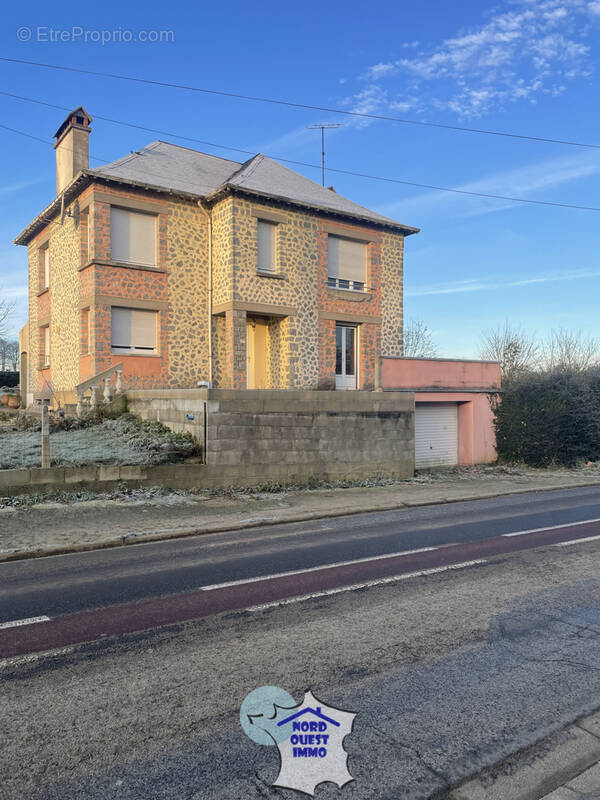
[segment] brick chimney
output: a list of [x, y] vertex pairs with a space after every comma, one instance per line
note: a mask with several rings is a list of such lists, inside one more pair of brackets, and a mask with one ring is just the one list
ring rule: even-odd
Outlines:
[[57, 196], [64, 189], [81, 170], [89, 168], [89, 140], [91, 117], [83, 107], [81, 105], [68, 114], [66, 118], [54, 135], [56, 142], [54, 146], [56, 153], [56, 184]]

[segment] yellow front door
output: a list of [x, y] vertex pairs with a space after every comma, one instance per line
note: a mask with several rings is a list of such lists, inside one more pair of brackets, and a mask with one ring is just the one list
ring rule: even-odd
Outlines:
[[247, 336], [247, 389], [264, 389], [268, 388], [267, 358], [267, 340], [268, 324], [266, 320], [258, 319], [248, 319], [246, 328]]

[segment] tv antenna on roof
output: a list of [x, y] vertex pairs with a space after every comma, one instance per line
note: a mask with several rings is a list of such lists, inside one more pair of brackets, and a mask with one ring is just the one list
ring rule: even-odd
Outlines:
[[321, 167], [322, 185], [325, 186], [325, 146], [324, 142], [325, 138], [324, 133], [325, 129], [330, 129], [337, 128], [341, 127], [341, 123], [329, 123], [325, 124], [317, 124], [309, 126], [307, 129], [321, 129]]

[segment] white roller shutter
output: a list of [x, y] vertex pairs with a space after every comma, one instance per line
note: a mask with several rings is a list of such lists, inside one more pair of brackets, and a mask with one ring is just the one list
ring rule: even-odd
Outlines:
[[415, 408], [415, 464], [416, 468], [457, 465], [458, 461], [458, 407], [456, 403], [416, 403]]
[[258, 220], [257, 227], [258, 249], [258, 270], [265, 272], [275, 272], [277, 260], [276, 257], [276, 242], [277, 228], [276, 224], [268, 222], [262, 220]]
[[365, 243], [328, 235], [328, 277], [339, 279], [359, 282], [364, 284], [366, 280], [366, 267], [367, 247]]
[[112, 307], [112, 350], [117, 353], [131, 351], [155, 352], [157, 339], [157, 312], [151, 311], [114, 307]]
[[111, 210], [111, 258], [116, 261], [147, 266], [156, 266], [156, 217], [150, 214], [140, 213], [113, 206]]

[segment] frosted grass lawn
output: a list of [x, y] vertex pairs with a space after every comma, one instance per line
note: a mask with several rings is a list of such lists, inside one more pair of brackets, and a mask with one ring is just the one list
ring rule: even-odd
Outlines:
[[[194, 453], [196, 445], [188, 434], [175, 434], [159, 424], [144, 422], [127, 415], [116, 420], [108, 420], [100, 424], [73, 430], [55, 430], [50, 432], [51, 466], [81, 466], [93, 464], [120, 465], [150, 465], [179, 460]], [[0, 469], [11, 469], [39, 467], [41, 462], [41, 432], [37, 430], [18, 431], [4, 428], [0, 433]]]

